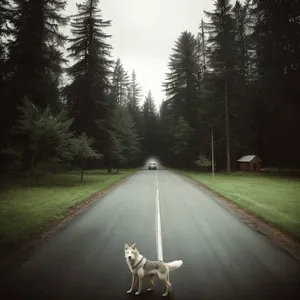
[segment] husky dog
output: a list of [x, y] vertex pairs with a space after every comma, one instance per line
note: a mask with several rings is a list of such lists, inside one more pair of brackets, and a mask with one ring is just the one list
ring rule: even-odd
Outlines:
[[147, 259], [142, 255], [138, 251], [135, 243], [130, 246], [125, 243], [125, 258], [129, 268], [132, 274], [132, 282], [130, 290], [127, 291], [129, 294], [133, 292], [134, 287], [137, 282], [138, 284], [138, 289], [135, 295], [140, 295], [142, 290], [143, 280], [146, 279], [150, 284], [150, 288], [148, 288], [148, 291], [152, 291], [154, 287], [154, 280], [156, 276], [165, 284], [166, 288], [165, 292], [162, 296], [168, 296], [169, 291], [171, 291], [171, 284], [169, 281], [169, 271], [174, 270], [180, 268], [183, 262], [179, 260], [167, 263], [160, 261], [151, 261]]

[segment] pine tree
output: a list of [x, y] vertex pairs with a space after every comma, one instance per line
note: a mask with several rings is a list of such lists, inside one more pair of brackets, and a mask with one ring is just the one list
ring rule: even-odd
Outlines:
[[250, 1], [246, 1], [243, 5], [237, 0], [232, 10], [232, 15], [235, 27], [235, 37], [236, 45], [234, 50], [236, 54], [235, 63], [235, 70], [232, 80], [233, 87], [230, 93], [231, 105], [229, 114], [230, 122], [231, 136], [230, 134], [232, 148], [231, 153], [232, 157], [236, 158], [255, 151], [254, 141], [255, 139], [254, 117], [253, 92], [252, 83], [254, 79], [253, 75], [253, 47], [251, 37], [251, 21], [252, 23], [249, 7]]
[[141, 135], [143, 138], [142, 143], [144, 158], [146, 158], [150, 156], [155, 156], [157, 151], [156, 142], [157, 144], [157, 134], [158, 118], [156, 109], [153, 97], [151, 91], [149, 90], [142, 107]]
[[46, 0], [38, 3], [34, 1], [13, 0], [13, 13], [14, 17], [11, 20], [12, 25], [9, 32], [12, 38], [9, 44], [9, 55], [8, 60], [9, 76], [12, 81], [12, 85], [19, 88], [14, 89], [12, 105], [15, 107], [26, 97], [36, 105], [44, 109], [49, 104], [51, 108], [57, 110], [60, 108], [58, 87], [60, 76], [62, 73], [62, 63], [65, 61], [59, 48], [63, 46], [66, 38], [61, 32], [61, 28], [67, 24], [68, 19], [61, 14], [66, 5], [66, 0]]
[[254, 1], [252, 12], [256, 18], [254, 37], [256, 41], [257, 76], [256, 87], [259, 92], [259, 96], [257, 100], [256, 113], [258, 117], [257, 122], [260, 133], [258, 139], [259, 151], [269, 164], [279, 164], [282, 166], [300, 166], [299, 154], [300, 150], [299, 144], [295, 139], [300, 129], [300, 125], [298, 119], [298, 112], [300, 108], [298, 97], [300, 90], [298, 82], [300, 77], [300, 59], [299, 34], [300, 26], [299, 22], [300, 14], [300, 5], [299, 1], [279, 1], [271, 5], [258, 1]]
[[149, 117], [149, 118], [157, 116], [156, 115], [156, 109], [153, 97], [150, 89], [148, 92], [147, 98], [146, 96], [145, 101], [143, 105], [143, 114], [145, 118]]
[[213, 13], [205, 11], [206, 16], [210, 18], [211, 22], [206, 27], [210, 36], [208, 40], [210, 49], [209, 56], [209, 60], [210, 68], [212, 69], [215, 76], [215, 84], [217, 84], [214, 97], [218, 100], [216, 105], [220, 110], [223, 102], [223, 107], [222, 111], [225, 111], [225, 120], [224, 120], [226, 147], [226, 165], [227, 173], [231, 172], [231, 164], [230, 121], [230, 109], [233, 97], [232, 93], [235, 87], [234, 84], [236, 60], [236, 38], [235, 23], [232, 14], [232, 6], [229, 0], [219, 0], [215, 2], [215, 8]]
[[114, 113], [112, 136], [113, 143], [112, 152], [112, 156], [113, 160], [117, 163], [119, 169], [120, 165], [124, 164], [129, 163], [135, 160], [140, 153], [141, 149], [140, 140], [139, 136], [137, 133], [134, 122], [127, 107], [119, 106], [115, 109]]
[[[6, 111], [3, 121], [5, 125], [5, 131], [9, 132], [13, 125], [19, 117], [20, 113], [17, 107], [20, 106], [24, 98], [26, 98], [39, 108], [44, 109], [50, 105], [51, 109], [57, 112], [61, 109], [59, 85], [60, 76], [62, 73], [62, 62], [64, 62], [63, 56], [59, 48], [64, 45], [65, 37], [61, 32], [62, 27], [67, 24], [67, 18], [62, 15], [62, 11], [65, 7], [67, 1], [59, 0], [52, 1], [46, 0], [41, 2], [18, 0], [14, 0], [9, 2], [12, 4], [8, 35], [9, 35], [7, 60], [5, 65], [6, 75], [7, 92], [4, 98]], [[24, 146], [23, 160], [25, 169], [29, 167], [28, 149]], [[29, 143], [25, 136], [25, 140], [13, 141], [21, 144]]]
[[251, 45], [248, 31], [251, 20], [249, 13], [249, 0], [243, 5], [240, 1], [236, 1], [235, 5], [232, 10], [233, 14], [233, 18], [235, 22], [235, 28], [236, 32], [235, 36], [236, 44], [237, 55], [236, 59], [237, 63], [236, 62], [237, 68], [237, 80], [240, 82], [237, 82], [238, 86], [241, 84], [244, 88], [247, 83], [250, 76], [249, 71], [249, 53]]
[[207, 37], [206, 37], [204, 28], [205, 24], [203, 20], [203, 18], [199, 27], [200, 31], [198, 34], [197, 39], [197, 46], [198, 66], [198, 80], [200, 84], [204, 82], [203, 81], [208, 70], [207, 69]]
[[[129, 161], [133, 164], [138, 162], [139, 158], [137, 155], [134, 160], [130, 160], [124, 155], [123, 144], [123, 138], [121, 138], [120, 133], [122, 130], [121, 125], [128, 129], [129, 123], [132, 128], [126, 130], [128, 138], [128, 132], [132, 132], [133, 135], [137, 135], [140, 143], [141, 139], [140, 137], [143, 133], [142, 128], [143, 124], [141, 118], [141, 113], [138, 107], [132, 107], [132, 97], [139, 98], [139, 87], [136, 81], [128, 82], [127, 74], [124, 69], [119, 59], [118, 58], [113, 74], [111, 90], [107, 93], [109, 106], [106, 122], [107, 131], [109, 134], [109, 139], [107, 142], [107, 150], [105, 158], [108, 166], [108, 172], [112, 172], [112, 166], [113, 162], [118, 162], [118, 164], [124, 163]], [[116, 119], [120, 116], [120, 120]]]
[[129, 77], [122, 64], [120, 58], [118, 58], [115, 64], [115, 65], [112, 78], [112, 91], [117, 105], [119, 105], [124, 106], [128, 104], [128, 93], [129, 81]]
[[172, 148], [174, 137], [173, 137], [175, 129], [176, 124], [176, 120], [173, 113], [171, 100], [164, 100], [161, 104], [159, 112], [158, 128], [157, 135], [160, 156], [162, 161], [167, 165], [172, 165], [174, 161], [174, 153]]
[[139, 126], [141, 113], [140, 115], [140, 104], [142, 89], [137, 81], [136, 74], [134, 70], [133, 70], [129, 84], [128, 93], [128, 104], [129, 110], [132, 116], [134, 121], [136, 122], [137, 126]]
[[173, 133], [174, 140], [173, 141], [174, 144], [172, 148], [172, 152], [179, 158], [180, 166], [180, 167], [185, 168], [186, 166], [186, 161], [190, 144], [191, 138], [191, 133], [192, 129], [189, 125], [185, 120], [183, 116], [180, 116]]
[[[131, 76], [128, 89], [128, 108], [134, 122], [136, 131], [139, 136], [142, 137], [143, 133], [143, 123], [141, 107], [140, 103], [142, 96], [142, 89], [137, 79], [135, 71], [133, 69]], [[141, 160], [143, 156], [142, 153], [137, 161], [136, 159], [136, 164], [142, 163], [141, 162]], [[142, 138], [140, 138], [141, 143], [142, 142]]]
[[185, 31], [180, 36], [176, 42], [170, 57], [170, 61], [168, 65], [170, 72], [166, 74], [166, 79], [163, 85], [167, 97], [172, 100], [172, 104], [175, 114], [179, 117], [182, 113], [184, 117], [189, 122], [191, 122], [190, 125], [195, 127], [196, 114], [195, 116], [196, 108], [199, 104], [198, 93], [198, 71], [197, 42], [193, 35], [189, 32]]
[[[199, 116], [202, 103], [201, 98], [200, 81], [201, 77], [199, 74], [200, 70], [199, 65], [199, 49], [197, 41], [192, 33], [185, 31], [183, 31], [177, 40], [173, 49], [168, 66], [170, 71], [166, 75], [166, 79], [163, 85], [167, 97], [171, 102], [171, 106], [175, 120], [182, 116], [194, 131], [191, 137], [191, 141], [189, 149], [191, 158], [203, 143], [201, 135], [201, 126]], [[194, 165], [192, 159], [190, 166]]]
[[133, 70], [131, 75], [131, 79], [129, 85], [129, 94], [128, 92], [129, 100], [129, 106], [133, 108], [139, 108], [140, 104], [142, 89], [137, 81], [136, 74], [134, 70]]
[[103, 30], [111, 25], [111, 21], [104, 21], [101, 15], [101, 11], [97, 8], [99, 4], [99, 0], [86, 0], [81, 4], [77, 4], [78, 12], [73, 18], [71, 23], [73, 36], [70, 40], [71, 45], [68, 50], [71, 52], [69, 56], [74, 60], [73, 65], [67, 70], [72, 79], [72, 83], [66, 87], [67, 103], [70, 112], [74, 119], [73, 128], [79, 133], [85, 132], [88, 136], [93, 138], [104, 147], [108, 137], [106, 134], [107, 129], [105, 124], [109, 106], [107, 101], [106, 92], [109, 86], [109, 76], [111, 73], [110, 69], [112, 62], [110, 59], [110, 51], [112, 47], [106, 43], [106, 39], [110, 37], [110, 35], [105, 34]]

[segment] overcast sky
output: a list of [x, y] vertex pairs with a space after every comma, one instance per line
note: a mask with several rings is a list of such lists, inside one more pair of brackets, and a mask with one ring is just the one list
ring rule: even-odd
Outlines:
[[[182, 31], [187, 30], [196, 34], [202, 17], [204, 17], [203, 10], [212, 11], [214, 0], [100, 0], [100, 7], [104, 20], [112, 20], [112, 27], [107, 29], [106, 32], [113, 35], [110, 42], [113, 47], [112, 55], [113, 59], [120, 58], [125, 69], [131, 74], [133, 68], [136, 72], [137, 78], [143, 89], [144, 96], [151, 89], [157, 108], [164, 97], [161, 86], [165, 78], [165, 72], [167, 72], [167, 65], [172, 47]], [[75, 14], [77, 11], [75, 3], [80, 3], [82, 0], [68, 0], [67, 14]]]

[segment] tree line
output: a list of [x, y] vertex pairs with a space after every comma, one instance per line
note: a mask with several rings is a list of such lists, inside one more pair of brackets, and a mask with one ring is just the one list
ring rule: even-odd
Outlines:
[[[107, 167], [109, 173], [115, 167], [140, 165], [151, 145], [148, 148], [147, 129], [151, 124], [153, 118], [157, 119], [153, 97], [150, 92], [141, 106], [141, 89], [134, 71], [129, 75], [124, 69], [120, 59], [113, 61], [111, 57], [112, 46], [108, 43], [111, 36], [105, 33], [107, 27], [111, 26], [111, 22], [103, 19], [98, 0], [84, 0], [81, 4], [77, 4], [77, 13], [72, 16], [64, 16], [63, 12], [66, 6], [66, 0], [47, 0], [42, 2], [14, 0], [15, 1], [2, 1], [0, 5], [0, 23], [1, 33], [0, 56], [1, 71], [0, 84], [2, 106], [0, 119], [1, 137], [0, 145], [1, 151], [1, 171], [28, 172], [37, 177], [44, 172], [50, 170], [55, 172], [60, 168], [79, 168], [83, 178], [83, 170], [88, 167]], [[61, 29], [70, 25], [71, 37], [64, 36]]]
[[[158, 111], [150, 90], [143, 101], [142, 91], [135, 72], [128, 73], [124, 68], [120, 58], [113, 60], [111, 54], [110, 36], [105, 32], [112, 22], [103, 19], [98, 0], [83, 0], [81, 4], [77, 4], [77, 13], [72, 16], [62, 15], [67, 3], [63, 0], [46, 0], [38, 4], [34, 1], [2, 0], [0, 6], [0, 90], [1, 106], [0, 125], [1, 139], [0, 168], [3, 173], [12, 170], [18, 172], [29, 171], [37, 177], [46, 170], [56, 171], [60, 168], [80, 168], [82, 178], [84, 169], [106, 167], [108, 171], [125, 166], [140, 166], [148, 156], [157, 156], [166, 166], [183, 168], [208, 167], [211, 160], [211, 133], [214, 137], [215, 159], [217, 169], [225, 169], [229, 172], [239, 157], [246, 154], [257, 154], [265, 164], [288, 167], [300, 167], [300, 144], [296, 138], [300, 128], [298, 117], [300, 109], [299, 93], [300, 65], [300, 10], [298, 1], [267, 1], [249, 0], [243, 1], [215, 0], [213, 12], [205, 12], [206, 19], [200, 22], [197, 35], [184, 30], [175, 42], [168, 64], [169, 70], [162, 85], [166, 96]], [[71, 36], [62, 35], [62, 27], [70, 26]]]
[[262, 159], [265, 165], [289, 168], [300, 168], [300, 144], [297, 138], [300, 131], [299, 113], [300, 105], [300, 1], [265, 1], [253, 0], [239, 1], [219, 0], [214, 2], [214, 10], [210, 12], [204, 11], [206, 19], [199, 24], [199, 32], [195, 35], [185, 30], [178, 38], [169, 59], [169, 71], [166, 75], [163, 86], [167, 96], [160, 107], [160, 119], [164, 144], [162, 151], [163, 160], [174, 166], [191, 168], [196, 165], [207, 166], [207, 160], [211, 161], [211, 133], [214, 137], [215, 159], [217, 168], [229, 171], [236, 166], [236, 160], [243, 155], [256, 154]]

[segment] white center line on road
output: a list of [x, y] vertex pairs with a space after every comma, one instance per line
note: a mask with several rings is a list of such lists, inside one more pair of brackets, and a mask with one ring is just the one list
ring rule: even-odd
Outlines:
[[158, 260], [159, 260], [163, 261], [163, 257], [162, 240], [161, 221], [160, 211], [159, 194], [158, 177], [156, 172], [156, 242], [157, 256]]

